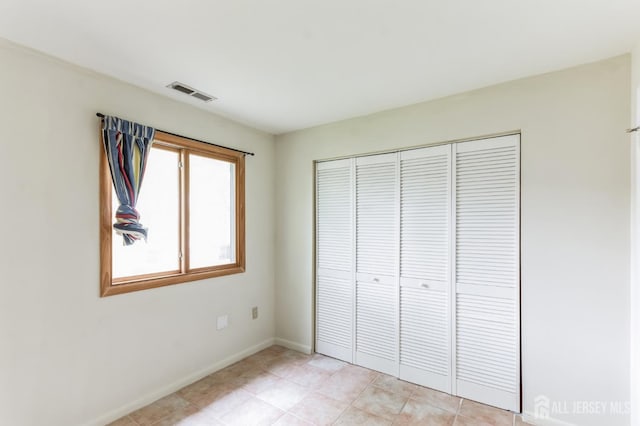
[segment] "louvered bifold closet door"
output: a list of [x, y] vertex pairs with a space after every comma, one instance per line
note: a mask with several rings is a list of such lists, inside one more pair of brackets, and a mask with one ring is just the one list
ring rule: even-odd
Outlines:
[[353, 363], [353, 191], [353, 159], [340, 160], [317, 163], [316, 188], [316, 321], [316, 351], [323, 354]]
[[398, 297], [397, 277], [398, 263], [398, 228], [397, 153], [356, 158], [356, 345], [355, 362], [359, 365], [393, 375], [397, 375], [397, 368], [398, 339], [397, 335], [398, 321], [397, 301]]
[[455, 393], [459, 396], [517, 412], [520, 408], [519, 262], [519, 135], [512, 135], [479, 141], [459, 143], [454, 146], [455, 218], [455, 290]]
[[434, 147], [407, 151], [400, 153], [400, 378], [418, 384], [449, 393], [451, 392], [451, 373], [450, 280], [451, 164], [451, 144]]

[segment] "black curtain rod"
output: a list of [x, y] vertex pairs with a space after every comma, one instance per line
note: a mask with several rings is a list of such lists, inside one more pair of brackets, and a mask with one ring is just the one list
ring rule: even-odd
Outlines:
[[[220, 145], [201, 140], [185, 136], [159, 129], [156, 129], [157, 131], [179, 137], [206, 144], [242, 153], [242, 154], [247, 155], [254, 156], [254, 153], [241, 150]], [[106, 116], [103, 114], [98, 112], [96, 115], [98, 117], [103, 118]]]

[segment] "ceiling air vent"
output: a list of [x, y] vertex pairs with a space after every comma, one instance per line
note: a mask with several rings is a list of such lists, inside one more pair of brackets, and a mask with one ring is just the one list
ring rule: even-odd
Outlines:
[[195, 89], [185, 84], [176, 81], [166, 86], [167, 87], [188, 95], [198, 99], [205, 102], [209, 102], [218, 99], [215, 97], [207, 94], [201, 91]]

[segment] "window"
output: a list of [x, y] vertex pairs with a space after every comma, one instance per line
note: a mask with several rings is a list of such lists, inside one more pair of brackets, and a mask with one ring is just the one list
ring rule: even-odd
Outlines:
[[123, 246], [121, 237], [113, 231], [114, 212], [118, 202], [114, 193], [105, 152], [101, 151], [100, 183], [101, 207], [101, 297], [241, 272], [245, 270], [244, 233], [244, 157], [242, 153], [157, 131], [150, 154], [137, 206], [141, 214], [141, 222], [150, 229], [147, 242], [138, 242], [130, 246]]

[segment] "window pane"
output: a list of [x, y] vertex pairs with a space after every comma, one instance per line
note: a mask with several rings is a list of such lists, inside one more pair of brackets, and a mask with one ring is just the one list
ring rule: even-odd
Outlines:
[[235, 225], [234, 221], [235, 195], [235, 164], [198, 155], [191, 154], [189, 159], [190, 183], [190, 268], [196, 268], [235, 263]]
[[[123, 246], [122, 238], [113, 231], [112, 250], [112, 269], [114, 278], [153, 273], [175, 271], [180, 269], [179, 264], [179, 171], [178, 166], [179, 156], [177, 152], [153, 147], [150, 152], [138, 202], [137, 209], [140, 213], [140, 222], [149, 229], [147, 243], [139, 241], [129, 246]], [[114, 217], [119, 203], [112, 189], [113, 196], [112, 209]]]

